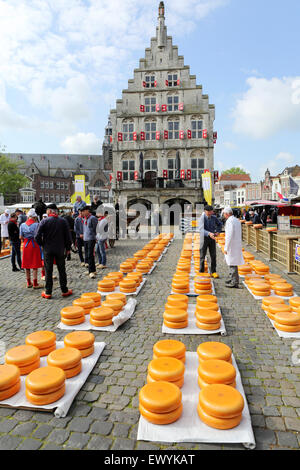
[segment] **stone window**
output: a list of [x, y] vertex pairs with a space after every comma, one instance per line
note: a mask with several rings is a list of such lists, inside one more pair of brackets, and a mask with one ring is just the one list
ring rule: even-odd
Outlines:
[[123, 160], [122, 162], [123, 180], [124, 181], [134, 181], [135, 163], [135, 161], [133, 160]]
[[175, 159], [172, 159], [168, 158], [168, 179], [174, 179], [175, 171]]
[[125, 121], [124, 120], [122, 129], [123, 131], [123, 141], [133, 141], [134, 125], [133, 121]]
[[156, 140], [156, 121], [146, 121], [145, 124], [145, 140]]
[[144, 167], [145, 171], [153, 170], [151, 171], [157, 171], [157, 160], [144, 160]]
[[155, 74], [153, 73], [149, 73], [151, 74], [146, 74], [145, 77], [146, 88], [154, 88], [155, 86], [156, 79], [155, 78]]
[[179, 96], [177, 95], [168, 95], [167, 100], [168, 112], [178, 111], [179, 100]]
[[169, 73], [168, 75], [167, 82], [168, 80], [168, 85], [169, 87], [173, 87], [178, 86], [178, 74], [177, 72], [175, 73]]
[[179, 120], [175, 120], [173, 121], [168, 121], [168, 139], [179, 139]]
[[192, 139], [198, 139], [202, 138], [203, 121], [199, 119], [192, 119], [191, 121], [192, 135]]
[[156, 112], [156, 98], [153, 96], [146, 96], [145, 99], [145, 112]]

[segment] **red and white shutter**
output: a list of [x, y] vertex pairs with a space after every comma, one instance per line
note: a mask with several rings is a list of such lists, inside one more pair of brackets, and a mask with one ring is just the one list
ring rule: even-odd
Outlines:
[[141, 141], [145, 141], [145, 132], [143, 131], [141, 131], [140, 135], [140, 139]]
[[118, 142], [122, 142], [123, 140], [123, 135], [120, 131], [118, 134]]
[[140, 112], [145, 112], [145, 106], [144, 105], [140, 105]]
[[160, 110], [160, 105], [158, 104], [156, 104], [156, 112], [159, 112]]
[[185, 132], [183, 131], [179, 131], [179, 136], [180, 140], [183, 140], [185, 137]]
[[165, 84], [168, 88], [169, 84], [169, 81], [167, 80], [165, 80]]
[[207, 133], [207, 129], [204, 129], [203, 132], [203, 139], [207, 139], [208, 135]]
[[134, 180], [138, 180], [139, 174], [139, 172], [138, 171], [134, 171]]
[[164, 130], [164, 139], [167, 140], [168, 140], [168, 130]]
[[180, 110], [178, 111], [183, 111], [184, 109], [184, 103], [179, 103], [178, 109]]
[[187, 180], [191, 180], [191, 169], [188, 169], [186, 172], [186, 178]]
[[166, 106], [165, 104], [161, 106], [161, 111], [163, 112], [167, 112], [167, 104]]
[[168, 178], [168, 170], [163, 170], [163, 178], [166, 179]]
[[183, 169], [181, 170], [180, 171], [180, 177], [181, 179], [185, 179], [185, 170]]
[[117, 181], [122, 181], [123, 173], [120, 171], [118, 171], [117, 174]]
[[177, 86], [180, 86], [180, 80], [178, 78], [177, 82]]
[[192, 131], [191, 130], [187, 130], [187, 138], [190, 139], [192, 138]]
[[156, 134], [156, 140], [160, 140], [160, 131], [157, 131]]
[[133, 141], [137, 141], [137, 132], [134, 132], [133, 135]]

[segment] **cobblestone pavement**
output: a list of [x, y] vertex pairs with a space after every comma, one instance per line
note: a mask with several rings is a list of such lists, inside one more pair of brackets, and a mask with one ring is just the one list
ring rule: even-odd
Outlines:
[[[216, 449], [243, 449], [243, 445], [230, 445], [191, 443], [179, 444], [140, 442], [136, 440], [139, 416], [138, 407], [138, 391], [145, 383], [147, 366], [152, 357], [152, 346], [158, 340], [173, 337], [161, 333], [163, 308], [170, 290], [171, 281], [182, 245], [182, 240], [176, 240], [150, 277], [138, 297], [138, 304], [134, 316], [114, 333], [95, 332], [96, 341], [105, 341], [107, 346], [83, 387], [76, 397], [66, 418], [55, 418], [53, 414], [46, 412], [0, 408], [0, 449], [157, 449], [185, 449], [189, 450]], [[218, 298], [227, 330], [227, 336], [212, 335], [208, 336], [191, 335], [173, 336], [185, 343], [188, 351], [195, 351], [200, 342], [211, 340], [222, 341], [230, 346], [237, 360], [249, 406], [256, 440], [256, 449], [298, 449], [300, 442], [300, 367], [292, 364], [293, 339], [283, 339], [278, 336], [260, 306], [246, 290], [226, 289], [224, 283], [227, 268], [218, 249], [218, 270], [221, 276], [215, 283]], [[59, 312], [62, 307], [70, 304], [70, 299], [62, 299], [56, 280], [52, 301], [48, 301], [40, 298], [41, 290], [25, 289], [25, 276], [21, 273], [12, 273], [9, 259], [0, 260], [1, 279], [0, 296], [0, 340], [4, 341], [6, 349], [23, 343], [27, 334], [40, 329], [53, 329], [61, 341], [67, 332], [55, 328], [59, 321]], [[69, 286], [74, 292], [72, 299], [79, 297], [84, 292], [94, 291], [102, 274], [97, 275], [97, 280], [90, 280], [79, 265], [77, 255], [72, 254], [72, 260], [67, 263]], [[120, 262], [145, 244], [146, 240], [118, 242], [115, 248], [107, 252], [109, 267], [113, 270], [118, 270]], [[296, 286], [299, 294], [300, 290], [296, 277], [285, 276]], [[271, 264], [271, 272], [281, 272], [279, 265]]]

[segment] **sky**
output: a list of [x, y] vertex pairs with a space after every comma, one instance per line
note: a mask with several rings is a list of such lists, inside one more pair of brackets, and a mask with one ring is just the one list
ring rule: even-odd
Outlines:
[[[0, 144], [9, 153], [101, 153], [104, 131], [110, 109], [114, 108], [133, 73], [155, 33], [159, 0], [20, 0], [0, 0]], [[300, 0], [175, 0], [165, 0], [165, 11], [168, 33], [194, 75], [216, 109], [215, 129], [218, 133], [218, 140], [215, 146], [215, 170], [222, 171], [237, 165], [250, 173], [253, 181], [261, 180], [267, 167], [275, 176], [286, 167], [300, 164], [300, 30], [299, 26]]]

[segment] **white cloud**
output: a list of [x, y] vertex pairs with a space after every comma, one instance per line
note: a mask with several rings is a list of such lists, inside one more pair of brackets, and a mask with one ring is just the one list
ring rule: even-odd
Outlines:
[[228, 141], [223, 142], [222, 144], [226, 149], [230, 150], [234, 150], [238, 149], [238, 147], [235, 143]]
[[234, 120], [234, 131], [238, 133], [244, 134], [254, 139], [265, 139], [277, 134], [279, 132], [300, 130], [300, 103], [297, 104], [298, 94], [300, 98], [300, 81], [299, 77], [293, 77], [275, 78], [269, 79], [252, 77], [247, 79], [247, 84], [249, 88], [237, 101], [235, 107], [232, 112], [232, 116]]
[[100, 154], [101, 148], [101, 143], [99, 138], [93, 133], [81, 133], [81, 132], [71, 136], [67, 136], [61, 143], [61, 147], [65, 153], [82, 154]]
[[288, 166], [292, 166], [296, 164], [296, 157], [288, 152], [280, 152], [273, 158], [271, 158], [259, 168], [259, 174], [262, 178], [263, 177], [267, 168], [269, 169], [272, 176], [275, 176], [280, 173]]

